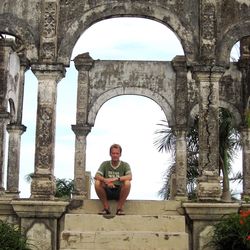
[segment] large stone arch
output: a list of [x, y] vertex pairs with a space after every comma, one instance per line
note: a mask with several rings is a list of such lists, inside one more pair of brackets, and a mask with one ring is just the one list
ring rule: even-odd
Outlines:
[[92, 125], [94, 125], [97, 114], [102, 105], [106, 102], [112, 98], [123, 95], [138, 95], [146, 97], [152, 100], [159, 105], [162, 109], [165, 115], [168, 122], [169, 126], [172, 126], [174, 123], [174, 114], [173, 107], [169, 104], [167, 100], [157, 93], [152, 91], [148, 89], [144, 89], [143, 91], [139, 88], [134, 87], [126, 88], [126, 89], [119, 87], [121, 88], [112, 89], [106, 92], [99, 96], [89, 110], [88, 115], [88, 123]]
[[228, 28], [222, 35], [222, 39], [218, 41], [216, 49], [217, 53], [216, 52], [217, 56], [218, 64], [224, 66], [226, 65], [229, 66], [231, 50], [235, 43], [239, 41], [242, 37], [250, 36], [250, 20], [246, 20], [248, 21], [242, 22], [236, 23], [236, 24]]
[[19, 50], [23, 50], [24, 47], [25, 49], [26, 57], [31, 61], [37, 61], [38, 57], [38, 50], [37, 46], [39, 38], [39, 34], [36, 34], [36, 35], [32, 32], [32, 28], [29, 23], [25, 22], [24, 20], [14, 16], [10, 14], [3, 14], [1, 15], [0, 16], [0, 33], [4, 33], [9, 34], [18, 38], [21, 42], [21, 44]]
[[121, 4], [115, 8], [111, 9], [109, 4], [103, 4], [96, 7], [82, 14], [81, 18], [75, 18], [71, 23], [65, 33], [59, 45], [58, 56], [58, 60], [66, 65], [69, 65], [69, 61], [74, 47], [77, 41], [84, 31], [89, 28], [93, 24], [105, 19], [119, 17], [134, 17], [151, 19], [161, 23], [172, 30], [180, 41], [187, 59], [187, 64], [190, 64], [195, 61], [196, 55], [198, 55], [198, 42], [196, 38], [197, 36], [194, 32], [198, 30], [193, 28], [190, 23], [186, 22], [185, 25], [176, 14], [171, 11], [160, 6], [153, 6], [148, 4], [142, 3], [137, 3], [139, 7], [135, 9], [132, 2], [131, 3]]

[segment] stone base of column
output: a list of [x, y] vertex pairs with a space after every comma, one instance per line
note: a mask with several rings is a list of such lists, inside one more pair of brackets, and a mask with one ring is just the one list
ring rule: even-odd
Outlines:
[[222, 194], [220, 180], [221, 178], [212, 171], [203, 171], [203, 175], [198, 179], [197, 194], [199, 202], [200, 201], [210, 201], [208, 202], [215, 201], [221, 201], [221, 196]]
[[[172, 174], [171, 176], [170, 183], [170, 200], [183, 201], [187, 201], [188, 199], [187, 194], [184, 192], [182, 191], [186, 189], [185, 185], [186, 181], [186, 180], [184, 177], [183, 180], [184, 186], [183, 186], [180, 188], [177, 187], [177, 179], [176, 174]], [[181, 183], [181, 178], [179, 178], [178, 183]]]
[[87, 193], [85, 192], [81, 192], [81, 193], [76, 191], [74, 192], [72, 192], [72, 199], [75, 200], [83, 200], [88, 198], [87, 195]]
[[40, 200], [54, 200], [55, 196], [56, 189], [56, 185], [55, 178], [51, 176], [45, 175], [38, 175], [34, 174], [33, 178], [32, 176], [31, 191], [31, 199]]
[[19, 196], [20, 192], [18, 191], [5, 191], [5, 196], [8, 200], [8, 198], [11, 199], [15, 199], [19, 198]]
[[250, 190], [245, 190], [241, 195], [241, 199], [246, 202], [249, 203], [250, 201]]

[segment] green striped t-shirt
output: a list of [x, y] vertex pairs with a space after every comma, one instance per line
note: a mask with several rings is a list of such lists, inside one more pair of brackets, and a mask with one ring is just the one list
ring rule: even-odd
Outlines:
[[[111, 165], [111, 161], [104, 161], [100, 166], [97, 172], [97, 173], [105, 178], [118, 178], [126, 175], [130, 175], [132, 174], [131, 171], [129, 164], [123, 161], [122, 160], [117, 168], [113, 168]], [[122, 184], [121, 183], [117, 181], [113, 184], [118, 185]]]

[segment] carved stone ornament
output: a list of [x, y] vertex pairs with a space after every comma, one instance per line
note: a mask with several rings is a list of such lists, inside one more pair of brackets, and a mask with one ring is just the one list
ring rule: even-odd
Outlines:
[[44, 8], [44, 21], [43, 32], [43, 36], [47, 38], [52, 37], [56, 35], [56, 23], [57, 6], [56, 2], [46, 2]]

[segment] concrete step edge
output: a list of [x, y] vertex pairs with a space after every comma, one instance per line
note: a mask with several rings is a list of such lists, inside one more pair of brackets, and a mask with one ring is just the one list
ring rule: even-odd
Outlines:
[[155, 234], [164, 235], [174, 236], [181, 235], [187, 235], [187, 232], [174, 232], [156, 231], [83, 231], [85, 232], [81, 231], [63, 230], [61, 233], [61, 237], [63, 233], [64, 234], [76, 235], [81, 234], [113, 234], [111, 235], [118, 234], [125, 234], [123, 233], [132, 234], [150, 234], [157, 235]]

